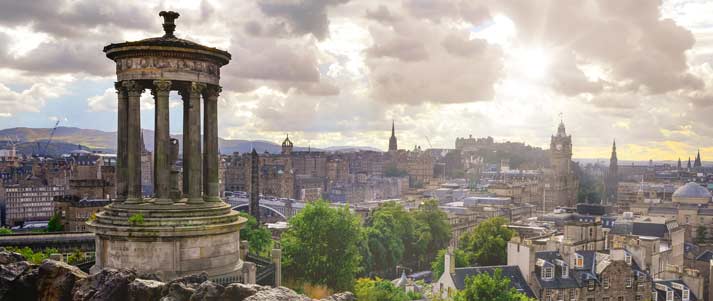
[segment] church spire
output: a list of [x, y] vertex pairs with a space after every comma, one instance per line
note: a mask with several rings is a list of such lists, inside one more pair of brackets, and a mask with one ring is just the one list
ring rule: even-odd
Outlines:
[[389, 146], [388, 151], [390, 152], [395, 151], [398, 149], [397, 146], [397, 139], [395, 135], [395, 123], [393, 119], [392, 121], [392, 132], [391, 136], [389, 140]]
[[702, 165], [700, 154], [700, 150], [698, 150], [695, 158], [694, 165], [692, 166], [697, 167], [701, 167]]

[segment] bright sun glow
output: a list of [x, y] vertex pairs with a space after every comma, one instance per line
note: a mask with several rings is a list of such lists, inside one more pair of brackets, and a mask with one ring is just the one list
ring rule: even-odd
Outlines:
[[544, 78], [547, 74], [550, 63], [550, 59], [544, 51], [540, 48], [528, 48], [517, 52], [516, 55], [519, 62], [518, 68], [528, 79], [538, 80]]

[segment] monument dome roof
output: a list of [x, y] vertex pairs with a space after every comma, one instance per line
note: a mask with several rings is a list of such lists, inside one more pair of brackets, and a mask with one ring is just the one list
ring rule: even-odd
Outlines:
[[212, 47], [205, 46], [195, 42], [184, 39], [178, 38], [174, 35], [175, 26], [174, 21], [180, 14], [173, 12], [161, 12], [160, 16], [164, 18], [163, 28], [165, 32], [164, 36], [149, 38], [137, 41], [129, 41], [121, 43], [113, 43], [105, 46], [103, 50], [109, 58], [113, 60], [118, 57], [127, 55], [127, 53], [140, 54], [149, 51], [170, 51], [193, 50], [203, 55], [207, 55], [222, 62], [224, 66], [232, 58], [229, 52]]
[[711, 193], [704, 187], [694, 182], [690, 182], [680, 187], [671, 195], [675, 198], [711, 198]]

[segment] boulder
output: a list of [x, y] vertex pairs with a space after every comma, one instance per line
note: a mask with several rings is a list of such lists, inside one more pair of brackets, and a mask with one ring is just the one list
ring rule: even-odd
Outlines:
[[224, 292], [225, 288], [221, 285], [211, 281], [205, 281], [200, 285], [194, 294], [190, 297], [190, 301], [216, 301], [220, 299]]
[[72, 293], [74, 301], [91, 301], [96, 300], [123, 301], [128, 298], [128, 286], [136, 277], [135, 271], [129, 270], [104, 269], [99, 272], [81, 280], [76, 283]]
[[72, 300], [72, 291], [76, 282], [87, 277], [87, 274], [82, 271], [78, 268], [64, 263], [52, 260], [45, 260], [39, 267], [37, 282], [37, 286], [38, 300], [43, 301], [48, 300], [57, 301]]
[[179, 282], [172, 282], [165, 285], [163, 291], [164, 292], [163, 297], [159, 300], [164, 301], [189, 301], [192, 295], [195, 293], [196, 289], [191, 287], [185, 283]]
[[333, 295], [326, 298], [320, 299], [320, 301], [356, 301], [356, 298], [353, 293], [349, 292], [345, 292], [341, 293], [338, 293]]
[[21, 254], [13, 252], [1, 251], [0, 254], [0, 265], [4, 265], [18, 262], [27, 260]]
[[162, 295], [162, 291], [165, 285], [163, 282], [152, 280], [136, 279], [128, 285], [128, 301], [155, 301], [160, 300]]
[[302, 295], [300, 295], [288, 288], [282, 287], [270, 288], [272, 289], [258, 291], [257, 293], [243, 300], [246, 301], [312, 301], [312, 299]]
[[269, 290], [271, 287], [252, 284], [233, 283], [226, 286], [223, 294], [220, 300], [231, 301], [241, 301], [255, 294], [259, 291], [265, 290]]
[[35, 300], [37, 297], [36, 283], [37, 277], [37, 265], [35, 265], [25, 261], [21, 261], [5, 265], [0, 265], [0, 300]]

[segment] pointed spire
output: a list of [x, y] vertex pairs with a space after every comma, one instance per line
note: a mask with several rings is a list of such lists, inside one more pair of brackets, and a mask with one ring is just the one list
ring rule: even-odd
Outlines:
[[395, 135], [395, 122], [392, 118], [392, 137], [396, 136]]

